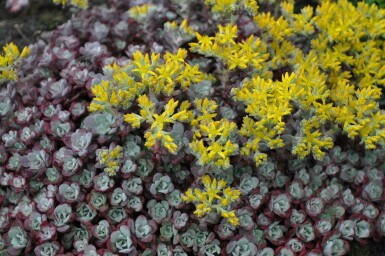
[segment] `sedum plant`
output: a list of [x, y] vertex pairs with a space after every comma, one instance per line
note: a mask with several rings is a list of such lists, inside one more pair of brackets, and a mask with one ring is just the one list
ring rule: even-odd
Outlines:
[[[68, 22], [41, 36], [21, 54], [12, 44], [7, 45], [1, 57], [6, 78], [0, 84], [0, 255], [171, 255], [175, 256], [254, 255], [346, 255], [352, 242], [364, 244], [370, 239], [381, 240], [385, 234], [384, 189], [384, 64], [384, 10], [361, 2], [354, 6], [345, 0], [319, 1], [312, 6], [302, 6], [300, 1], [245, 0], [131, 1], [108, 0], [105, 5], [91, 7], [74, 14]], [[85, 1], [71, 1], [84, 6]]]
[[68, 5], [83, 9], [86, 9], [88, 6], [89, 5], [88, 0], [68, 0], [70, 1], [64, 0], [54, 0], [52, 1], [56, 4], [60, 4], [64, 6], [67, 5]]
[[183, 122], [187, 122], [192, 117], [192, 112], [187, 110], [190, 104], [187, 102], [182, 102], [179, 107], [179, 112], [174, 111], [179, 104], [179, 102], [172, 99], [164, 106], [164, 112], [160, 114], [157, 114], [154, 112], [155, 108], [155, 104], [149, 100], [146, 94], [138, 97], [138, 104], [141, 109], [140, 115], [134, 114], [126, 114], [124, 117], [125, 121], [131, 124], [133, 128], [138, 128], [143, 121], [151, 125], [149, 130], [144, 134], [144, 138], [146, 138], [146, 142], [144, 145], [150, 148], [155, 146], [158, 140], [161, 145], [165, 147], [170, 153], [176, 153], [177, 146], [174, 142], [173, 138], [171, 137], [171, 133], [164, 131], [164, 127], [169, 123], [174, 123], [178, 121]]
[[123, 156], [122, 147], [118, 145], [114, 147], [112, 144], [109, 149], [102, 149], [97, 152], [98, 157], [100, 165], [105, 166], [104, 171], [110, 176], [111, 176], [115, 175], [118, 170], [120, 169], [119, 160], [124, 157]]
[[207, 214], [213, 212], [220, 214], [224, 218], [228, 219], [229, 223], [235, 226], [239, 224], [239, 220], [234, 211], [229, 209], [232, 203], [236, 201], [240, 195], [240, 190], [231, 189], [230, 187], [225, 188], [226, 184], [224, 180], [217, 181], [216, 178], [211, 179], [210, 175], [206, 175], [202, 177], [202, 182], [204, 186], [204, 190], [203, 191], [197, 188], [193, 189], [188, 189], [182, 199], [187, 202], [192, 202], [196, 205], [196, 209], [194, 213], [199, 217], [202, 217]]
[[17, 46], [13, 43], [8, 43], [10, 44], [6, 44], [3, 48], [3, 53], [0, 54], [0, 83], [2, 83], [6, 81], [14, 81], [18, 79], [17, 71], [16, 67], [18, 62], [22, 59], [27, 57], [30, 52], [30, 48], [25, 46], [21, 52], [20, 51]]

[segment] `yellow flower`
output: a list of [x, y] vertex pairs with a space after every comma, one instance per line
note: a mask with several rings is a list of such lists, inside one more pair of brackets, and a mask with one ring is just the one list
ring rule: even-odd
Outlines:
[[231, 24], [228, 24], [224, 27], [220, 25], [218, 26], [219, 32], [220, 33], [217, 33], [215, 38], [219, 41], [220, 44], [235, 44], [235, 43], [234, 39], [237, 38], [237, 27], [236, 25], [232, 26]]
[[171, 98], [164, 107], [163, 113], [158, 114], [154, 113], [155, 109], [155, 104], [149, 100], [148, 96], [146, 94], [138, 97], [138, 104], [141, 109], [140, 111], [140, 115], [134, 113], [130, 113], [125, 115], [124, 116], [125, 121], [131, 124], [133, 128], [139, 128], [141, 123], [145, 122], [151, 125], [149, 130], [143, 135], [146, 139], [145, 146], [150, 148], [155, 145], [156, 141], [160, 141], [162, 146], [164, 146], [171, 153], [176, 153], [178, 147], [175, 143], [173, 137], [172, 139], [171, 133], [164, 131], [164, 128], [170, 124], [177, 121], [182, 122], [188, 122], [192, 119], [193, 115], [192, 111], [188, 111], [187, 108], [191, 105], [187, 102], [182, 102], [179, 112], [175, 111], [179, 103], [172, 98]]
[[[213, 37], [210, 37], [206, 35], [203, 36], [196, 32], [196, 36], [198, 41], [198, 45], [197, 45], [199, 50], [203, 52], [208, 52], [210, 51], [213, 44]], [[193, 44], [193, 43], [189, 45], [193, 47], [197, 44]]]
[[95, 96], [94, 100], [99, 101], [102, 103], [108, 103], [109, 95], [108, 91], [110, 86], [108, 81], [103, 80], [101, 83], [102, 84], [97, 84], [92, 87], [91, 90], [92, 92]]
[[207, 214], [213, 211], [219, 213], [222, 217], [227, 218], [232, 225], [239, 225], [239, 220], [235, 215], [235, 211], [229, 211], [229, 205], [237, 200], [240, 195], [240, 190], [234, 190], [229, 187], [222, 189], [226, 186], [226, 182], [222, 180], [217, 181], [216, 177], [212, 179], [209, 175], [204, 175], [202, 178], [202, 182], [204, 186], [204, 190], [203, 191], [197, 188], [196, 187], [193, 191], [190, 187], [181, 198], [186, 202], [192, 202], [196, 204], [196, 211], [194, 212], [198, 217], [202, 217]]
[[136, 6], [131, 7], [128, 11], [130, 17], [138, 21], [144, 21], [142, 20], [150, 16], [150, 14], [154, 12], [157, 8], [155, 5], [148, 3], [150, 4], [144, 4]]
[[[72, 6], [78, 7], [84, 9], [86, 9], [88, 6], [88, 1], [86, 0], [71, 0], [69, 1]], [[54, 3], [64, 5], [68, 4], [68, 0], [53, 0]]]
[[0, 55], [0, 84], [4, 81], [14, 81], [18, 79], [15, 68], [19, 60], [26, 57], [29, 54], [30, 50], [28, 47], [24, 47], [21, 54], [17, 46], [13, 43], [8, 43], [10, 44], [6, 44], [3, 48], [4, 53]]
[[104, 166], [105, 166], [104, 171], [110, 175], [108, 176], [114, 176], [119, 169], [119, 164], [118, 160], [122, 158], [123, 156], [123, 149], [122, 147], [118, 145], [113, 148], [100, 150], [98, 154], [99, 163]]

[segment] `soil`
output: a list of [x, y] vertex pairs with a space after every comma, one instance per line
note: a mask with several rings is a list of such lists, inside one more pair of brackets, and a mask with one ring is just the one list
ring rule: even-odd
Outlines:
[[0, 47], [2, 48], [6, 43], [13, 42], [20, 48], [30, 44], [34, 43], [36, 37], [42, 32], [51, 30], [71, 17], [71, 11], [67, 8], [63, 8], [60, 6], [56, 5], [50, 0], [30, 0], [30, 5], [24, 8], [19, 12], [15, 14], [12, 14], [5, 10], [5, 6], [6, 0], [0, 0]]
[[[30, 0], [30, 5], [24, 8], [19, 12], [15, 14], [12, 14], [5, 10], [5, 6], [6, 0], [0, 0], [0, 50], [6, 43], [13, 42], [20, 48], [35, 42], [35, 38], [45, 31], [49, 31], [54, 29], [59, 25], [67, 21], [71, 16], [74, 10], [53, 4], [52, 0]], [[378, 242], [370, 241], [367, 246], [362, 246], [356, 243], [351, 244], [351, 249], [350, 256], [385, 256], [385, 246], [384, 241]], [[104, 2], [100, 0], [91, 1], [93, 5], [97, 4], [98, 5]]]

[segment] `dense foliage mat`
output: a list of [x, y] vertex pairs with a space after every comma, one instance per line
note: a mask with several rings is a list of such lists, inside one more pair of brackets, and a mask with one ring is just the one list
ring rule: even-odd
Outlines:
[[297, 11], [293, 1], [214, 0], [164, 1], [111, 1], [105, 6], [87, 8], [86, 1], [78, 1], [85, 8], [52, 32], [43, 33], [34, 44], [21, 50], [12, 43], [6, 45], [0, 59], [0, 204], [0, 255], [232, 255], [236, 256], [305, 255], [346, 255], [352, 240], [364, 244], [370, 239], [380, 240], [385, 233], [384, 189], [385, 113], [381, 108], [382, 90], [385, 84], [385, 10], [360, 2], [355, 6], [347, 1], [323, 1], [318, 5], [304, 7]]

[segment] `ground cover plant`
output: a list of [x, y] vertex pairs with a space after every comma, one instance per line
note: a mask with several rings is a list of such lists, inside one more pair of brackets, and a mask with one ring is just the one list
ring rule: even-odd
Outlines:
[[380, 240], [385, 234], [384, 186], [385, 124], [382, 89], [385, 84], [385, 10], [362, 2], [354, 5], [347, 1], [323, 1], [317, 5], [300, 8], [292, 1], [216, 0], [122, 1], [110, 0], [105, 6], [91, 7], [84, 1], [68, 2], [86, 9], [75, 14], [68, 22], [36, 39], [36, 43], [22, 49], [10, 43], [4, 47], [0, 60], [0, 204], [0, 255], [179, 255], [288, 256], [347, 255], [352, 241], [364, 244], [370, 239]]

